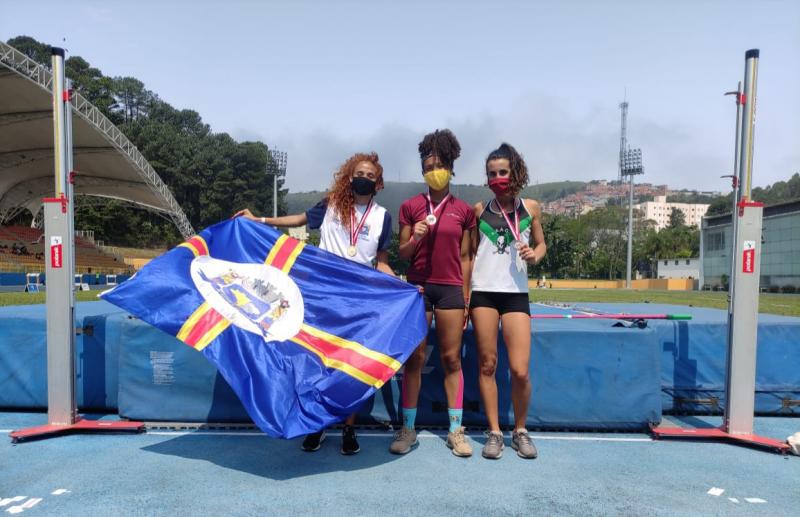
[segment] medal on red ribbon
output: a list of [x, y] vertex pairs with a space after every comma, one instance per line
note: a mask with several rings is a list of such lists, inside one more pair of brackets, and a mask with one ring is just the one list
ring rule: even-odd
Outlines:
[[428, 214], [425, 219], [429, 226], [435, 225], [437, 221], [437, 214], [444, 205], [451, 195], [449, 193], [434, 207], [431, 199], [430, 194], [426, 194], [425, 197], [427, 202], [428, 210]]
[[350, 221], [350, 246], [348, 247], [347, 254], [350, 257], [355, 257], [357, 254], [357, 241], [359, 233], [364, 225], [373, 205], [372, 199], [371, 199], [357, 225], [355, 219], [355, 207], [352, 207]]
[[495, 202], [499, 212], [501, 213], [506, 223], [514, 238], [514, 246], [518, 251], [523, 245], [521, 238], [521, 233], [519, 227], [519, 214], [517, 209], [516, 198], [513, 203], [514, 209], [514, 222], [513, 224], [508, 216], [495, 198]]

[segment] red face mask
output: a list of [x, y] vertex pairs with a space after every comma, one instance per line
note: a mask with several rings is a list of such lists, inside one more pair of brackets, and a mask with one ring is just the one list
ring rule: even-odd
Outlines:
[[509, 193], [510, 183], [510, 178], [506, 176], [507, 177], [499, 177], [493, 178], [488, 181], [488, 185], [490, 189], [494, 192], [496, 196], [506, 195]]

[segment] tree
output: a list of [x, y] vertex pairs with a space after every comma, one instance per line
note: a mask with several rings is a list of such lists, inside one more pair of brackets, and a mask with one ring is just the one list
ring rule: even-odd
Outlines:
[[673, 207], [670, 213], [668, 228], [680, 228], [686, 226], [685, 221], [685, 215], [682, 210], [675, 207]]
[[[177, 110], [160, 99], [139, 80], [133, 77], [108, 77], [80, 56], [69, 56], [64, 69], [77, 90], [109, 117], [142, 153], [168, 187], [194, 227], [198, 230], [226, 218], [239, 209], [248, 207], [259, 213], [272, 213], [273, 178], [264, 174], [271, 159], [267, 146], [261, 142], [237, 142], [226, 133], [213, 133], [197, 112], [190, 110]], [[94, 199], [91, 203], [80, 203], [76, 209], [76, 229], [94, 229], [96, 239], [112, 244], [130, 246], [159, 246], [176, 244], [182, 238], [169, 219], [160, 214], [140, 209], [127, 202]], [[40, 63], [50, 66], [50, 46], [23, 35], [8, 41], [11, 45]], [[278, 212], [286, 213], [284, 177], [278, 176]]]

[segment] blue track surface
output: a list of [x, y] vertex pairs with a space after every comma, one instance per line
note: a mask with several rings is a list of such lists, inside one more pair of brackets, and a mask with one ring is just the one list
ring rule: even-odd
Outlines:
[[[451, 456], [440, 435], [423, 433], [419, 448], [403, 458], [387, 453], [389, 437], [385, 432], [361, 431], [361, 454], [345, 458], [338, 453], [339, 439], [334, 431], [318, 453], [300, 452], [300, 440], [278, 441], [256, 432], [151, 432], [141, 435], [80, 435], [12, 445], [5, 434], [7, 430], [45, 422], [44, 414], [0, 413], [0, 499], [25, 495], [24, 500], [4, 505], [0, 511], [34, 498], [43, 498], [24, 515], [421, 515], [743, 515], [796, 516], [800, 507], [800, 459], [725, 444], [651, 440], [645, 435], [535, 433], [541, 458], [533, 461], [521, 460], [508, 445], [504, 457], [497, 461], [483, 460], [478, 454], [467, 460]], [[782, 439], [800, 430], [800, 418], [758, 418], [755, 431]], [[476, 434], [473, 443], [477, 454], [484, 439]], [[719, 497], [707, 494], [711, 488], [725, 489]], [[766, 503], [749, 503], [744, 498], [760, 498]], [[62, 495], [50, 495], [57, 489], [70, 490]]]

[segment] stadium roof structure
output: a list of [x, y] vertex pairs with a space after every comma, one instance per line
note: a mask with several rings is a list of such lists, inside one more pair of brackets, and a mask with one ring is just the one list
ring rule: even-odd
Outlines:
[[[53, 196], [54, 188], [52, 85], [52, 74], [48, 68], [34, 61], [12, 47], [0, 41], [0, 223], [7, 221], [26, 209], [36, 215], [42, 204], [42, 198]], [[194, 233], [191, 225], [170, 191], [141, 153], [114, 124], [80, 94], [74, 92], [70, 101], [73, 115], [73, 146], [76, 195], [119, 199], [162, 213], [170, 218], [186, 239]]]

